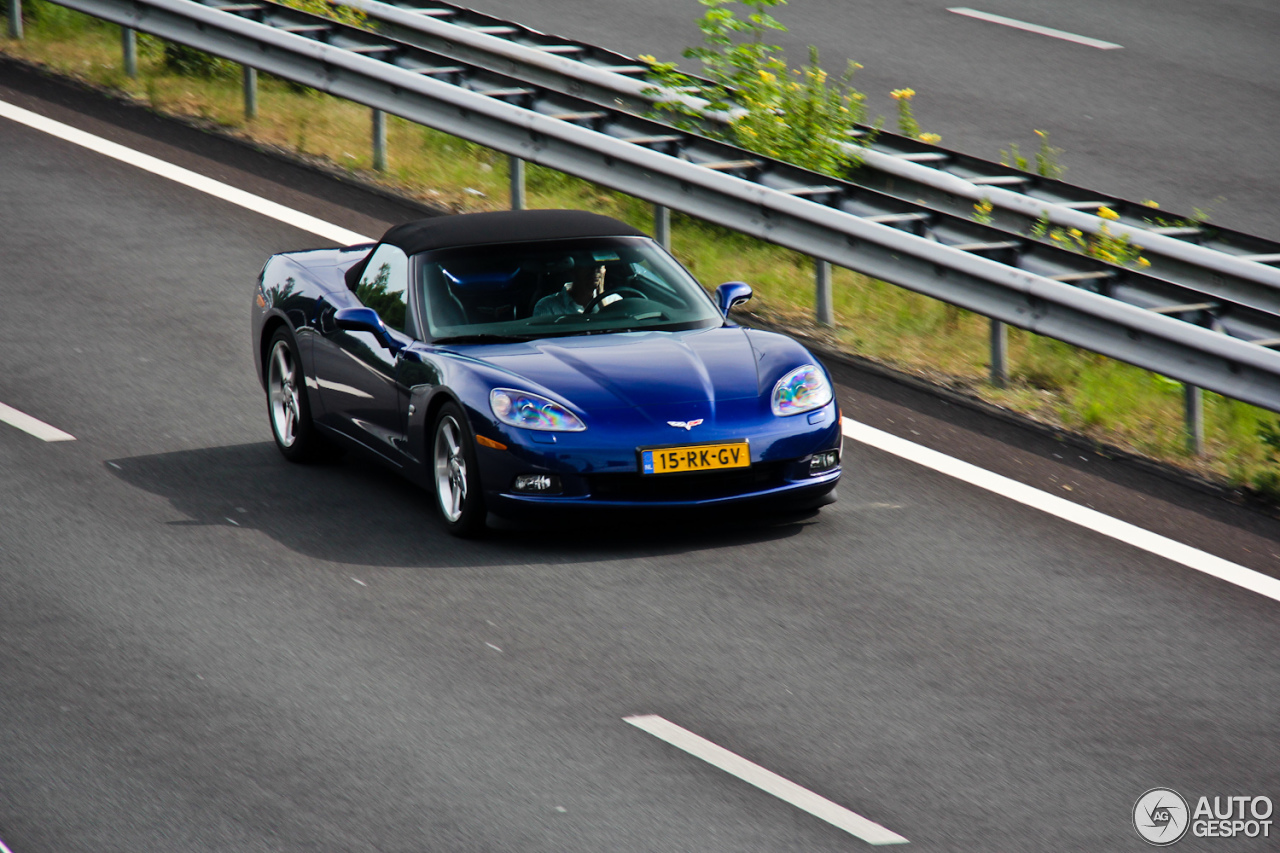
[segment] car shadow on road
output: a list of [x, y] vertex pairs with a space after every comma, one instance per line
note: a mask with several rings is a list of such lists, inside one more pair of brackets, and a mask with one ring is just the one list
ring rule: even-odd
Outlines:
[[560, 524], [499, 523], [481, 540], [463, 541], [450, 536], [436, 516], [432, 496], [395, 473], [353, 455], [337, 461], [311, 465], [293, 465], [282, 459], [272, 443], [264, 442], [108, 460], [106, 470], [130, 485], [165, 498], [185, 519], [168, 523], [175, 526], [232, 526], [260, 531], [285, 547], [308, 557], [342, 563], [385, 566], [504, 565], [514, 563], [575, 563], [669, 554], [780, 540], [799, 534], [818, 517], [814, 511], [764, 517], [757, 515], [702, 515], [660, 516], [661, 523], [641, 523], [614, 516], [566, 516]]

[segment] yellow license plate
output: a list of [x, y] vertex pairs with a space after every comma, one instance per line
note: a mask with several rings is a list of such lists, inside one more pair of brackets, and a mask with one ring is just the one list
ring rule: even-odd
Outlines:
[[750, 467], [749, 443], [745, 440], [722, 443], [642, 449], [640, 453], [642, 474], [664, 474], [707, 471], [712, 470]]

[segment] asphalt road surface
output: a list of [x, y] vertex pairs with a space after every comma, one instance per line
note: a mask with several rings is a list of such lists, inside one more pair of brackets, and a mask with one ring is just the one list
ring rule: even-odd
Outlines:
[[[247, 339], [250, 283], [268, 253], [324, 242], [312, 235], [0, 118], [0, 401], [76, 437], [49, 443], [0, 422], [0, 844], [15, 853], [94, 851], [844, 851], [866, 843], [624, 722], [626, 716], [659, 715], [896, 833], [918, 851], [1147, 850], [1131, 824], [1134, 801], [1147, 789], [1167, 785], [1187, 797], [1265, 796], [1280, 802], [1280, 603], [850, 440], [839, 503], [799, 519], [499, 531], [486, 542], [456, 542], [432, 518], [428, 495], [357, 459], [312, 468], [286, 464], [273, 447]], [[859, 370], [837, 369], [844, 413], [1275, 576], [1280, 565], [1280, 523], [1269, 516]], [[366, 234], [411, 215], [395, 203], [0, 66], [0, 97]], [[1275, 839], [1187, 839], [1178, 850], [1271, 850]]]
[[[1138, 201], [1150, 199], [1189, 216], [1198, 207], [1224, 226], [1280, 240], [1280, 210], [1274, 200], [1280, 182], [1280, 158], [1275, 157], [1280, 126], [1280, 6], [1269, 0], [1074, 0], [979, 0], [964, 4], [934, 0], [793, 0], [773, 13], [790, 29], [778, 39], [795, 65], [806, 59], [808, 45], [819, 46], [824, 66], [839, 73], [849, 58], [862, 64], [854, 85], [867, 94], [872, 115], [884, 115], [893, 128], [897, 113], [888, 92], [901, 86], [916, 89], [915, 112], [924, 130], [941, 133], [944, 145], [995, 161], [1014, 142], [1028, 155], [1038, 146], [1033, 129], [1048, 131], [1067, 169], [1066, 181]], [[648, 53], [673, 62], [701, 37], [693, 22], [704, 9], [694, 0], [542, 0], [468, 0], [465, 5], [548, 31], [634, 55]], [[947, 10], [967, 8], [1122, 46], [1106, 50], [979, 20]]]

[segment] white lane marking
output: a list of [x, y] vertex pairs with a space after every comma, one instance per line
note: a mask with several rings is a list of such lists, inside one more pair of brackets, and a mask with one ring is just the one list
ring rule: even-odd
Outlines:
[[7, 423], [46, 442], [69, 441], [74, 441], [75, 437], [67, 433], [0, 402], [0, 422]]
[[12, 853], [12, 851], [6, 846], [2, 840], [0, 840], [0, 853]]
[[[1183, 544], [940, 453], [846, 418], [843, 425], [846, 436], [950, 475], [1181, 564], [1280, 601], [1280, 581]], [[226, 199], [299, 228], [347, 244], [373, 241], [369, 238], [242, 191], [15, 106], [0, 100], [0, 115], [178, 181], [194, 189]], [[0, 404], [0, 420], [25, 428], [2, 416], [7, 410], [60, 436], [44, 440], [74, 440], [74, 437]], [[958, 8], [950, 10], [967, 15], [975, 10]], [[189, 181], [176, 175], [190, 176]]]
[[724, 748], [656, 715], [625, 716], [624, 721], [668, 743], [873, 845], [909, 843], [907, 839]]
[[265, 216], [345, 245], [373, 242], [370, 238], [194, 172], [0, 100], [0, 115], [11, 120], [184, 185]]
[[1049, 493], [845, 417], [842, 432], [847, 437], [924, 466], [1143, 550], [1280, 602], [1280, 580], [1242, 566]]
[[951, 7], [948, 11], [965, 16], [1071, 42], [1104, 50], [1122, 49], [1122, 45], [1051, 28], [964, 7]]

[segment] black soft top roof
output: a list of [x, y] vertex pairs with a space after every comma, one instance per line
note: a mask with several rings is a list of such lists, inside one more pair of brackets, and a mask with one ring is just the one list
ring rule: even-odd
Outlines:
[[[627, 236], [647, 236], [643, 232], [612, 218], [577, 210], [520, 210], [441, 216], [396, 225], [389, 229], [379, 242], [397, 246], [410, 255], [435, 249], [582, 237]], [[348, 285], [354, 287], [362, 275], [369, 255], [350, 268], [346, 275]]]
[[576, 210], [521, 210], [454, 215], [430, 218], [394, 226], [385, 233], [381, 242], [398, 246], [409, 254], [435, 249], [498, 243], [521, 242], [563, 238], [606, 236], [646, 236], [641, 232], [613, 218]]

